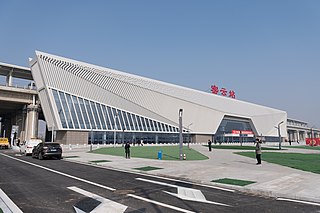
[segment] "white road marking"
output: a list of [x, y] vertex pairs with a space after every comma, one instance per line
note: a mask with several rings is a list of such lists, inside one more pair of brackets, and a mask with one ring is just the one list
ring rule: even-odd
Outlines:
[[6, 206], [2, 206], [0, 201], [0, 206], [4, 212], [8, 211], [9, 212], [19, 213], [23, 213], [9, 197], [0, 189], [0, 197], [5, 205]]
[[161, 206], [172, 209], [178, 211], [186, 213], [195, 213], [195, 212], [184, 209], [170, 205], [156, 201], [149, 199], [145, 198], [135, 195], [131, 194], [127, 194], [127, 196], [135, 198], [141, 200], [151, 203]]
[[320, 203], [318, 203], [306, 201], [297, 200], [284, 198], [277, 198], [276, 200], [280, 201], [284, 201], [293, 202], [306, 204], [320, 206]]
[[102, 203], [90, 212], [93, 213], [98, 213], [102, 212], [115, 213], [124, 213], [127, 208], [127, 206], [121, 204], [108, 199], [104, 198], [100, 196], [84, 190], [74, 186], [72, 187], [67, 187], [67, 188], [85, 196], [89, 197], [98, 201]]
[[76, 207], [74, 207], [74, 209], [76, 212], [77, 213], [87, 213], [85, 212], [80, 209]]
[[142, 178], [136, 178], [136, 180], [138, 180], [155, 184], [166, 186], [170, 187], [177, 188], [178, 192], [178, 194], [165, 191], [164, 192], [177, 197], [181, 199], [186, 200], [200, 202], [207, 203], [211, 204], [224, 206], [231, 207], [230, 205], [216, 202], [206, 200], [205, 196], [203, 194], [200, 190], [188, 188], [186, 187], [182, 187], [175, 185], [161, 182], [157, 181], [150, 180]]
[[[189, 184], [215, 189], [229, 192], [234, 193], [235, 191], [236, 190], [224, 188], [215, 186], [202, 184], [185, 181], [171, 178], [163, 177], [150, 174], [143, 173], [139, 172], [132, 171], [116, 168], [108, 167], [107, 169], [115, 171], [125, 172], [127, 173], [134, 174], [142, 176], [151, 177], [164, 180], [172, 181]], [[92, 164], [84, 163], [85, 162], [74, 161], [70, 159], [65, 159], [63, 160], [70, 161], [80, 164], [87, 165], [93, 166], [91, 167], [105, 168], [104, 166]]]
[[115, 191], [116, 189], [106, 186], [100, 184], [84, 179], [74, 176], [61, 172], [55, 170], [42, 166], [29, 162], [19, 159], [15, 158], [5, 154], [1, 153], [1, 155], [2, 155], [15, 160], [18, 161], [23, 162], [23, 163], [31, 165], [45, 170], [68, 177], [82, 182], [102, 188], [112, 191]]
[[203, 199], [195, 198], [183, 195], [184, 194], [179, 194], [178, 192], [178, 194], [165, 191], [164, 192], [176, 197], [177, 197], [184, 200], [193, 201], [205, 203], [216, 205], [224, 206], [228, 207], [232, 207], [232, 206], [225, 204], [217, 202], [210, 201], [206, 200], [206, 198]]
[[138, 180], [151, 183], [159, 185], [162, 185], [171, 187], [178, 188], [178, 186], [171, 184], [160, 182], [146, 179], [142, 178], [136, 178], [136, 180]]

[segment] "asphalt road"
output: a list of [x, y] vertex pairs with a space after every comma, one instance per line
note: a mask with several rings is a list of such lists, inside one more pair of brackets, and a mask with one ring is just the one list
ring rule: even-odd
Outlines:
[[319, 206], [288, 202], [236, 192], [225, 191], [209, 187], [196, 185], [188, 183], [138, 174], [134, 174], [70, 162], [63, 160], [42, 160], [34, 159], [29, 156], [18, 156], [6, 150], [0, 150], [0, 157], [1, 168], [0, 177], [0, 187], [24, 213], [61, 212], [76, 212], [76, 209], [86, 212], [95, 211], [100, 207], [101, 212], [111, 212], [113, 207], [116, 212], [128, 212], [135, 213], [146, 212], [150, 213], [173, 212], [283, 212], [320, 212]]

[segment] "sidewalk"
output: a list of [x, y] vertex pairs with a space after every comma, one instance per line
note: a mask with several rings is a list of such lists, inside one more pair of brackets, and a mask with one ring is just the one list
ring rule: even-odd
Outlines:
[[[136, 158], [126, 159], [123, 157], [107, 155], [88, 153], [90, 146], [80, 146], [70, 149], [70, 147], [64, 147], [63, 157], [76, 156], [78, 157], [66, 158], [64, 160], [86, 163], [90, 161], [107, 160], [112, 162], [106, 162], [98, 163], [98, 165], [108, 168], [112, 168], [137, 172], [141, 172], [133, 168], [149, 166], [158, 167], [163, 169], [154, 170], [143, 173], [175, 178], [203, 184], [212, 185], [262, 195], [316, 202], [320, 203], [320, 175], [270, 163], [262, 162], [262, 165], [256, 165], [256, 160], [251, 158], [233, 154], [233, 150], [214, 149], [210, 153], [207, 147], [197, 144], [190, 147], [209, 157], [209, 160], [195, 161], [175, 161], [157, 160]], [[245, 186], [244, 187], [214, 183], [210, 181], [222, 178], [228, 178], [255, 181], [256, 183]], [[308, 153], [315, 152], [320, 154], [320, 151], [297, 149], [288, 149], [283, 152], [293, 152]], [[93, 149], [97, 148], [96, 144]]]

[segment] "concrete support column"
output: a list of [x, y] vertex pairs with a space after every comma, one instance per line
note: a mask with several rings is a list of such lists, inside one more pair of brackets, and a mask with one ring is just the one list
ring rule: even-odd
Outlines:
[[6, 77], [6, 85], [8, 86], [12, 86], [12, 76], [13, 70], [11, 70]]
[[295, 137], [295, 142], [298, 142], [299, 140], [299, 131], [297, 131], [299, 130], [295, 131], [296, 139]]
[[39, 109], [39, 105], [33, 104], [31, 104], [27, 106], [27, 116], [25, 126], [25, 140], [28, 140], [32, 138], [37, 138], [38, 136], [38, 118], [39, 112], [38, 114]]
[[307, 133], [308, 132], [304, 131], [304, 136], [303, 134], [304, 140], [305, 141], [307, 137]]
[[289, 141], [292, 141], [293, 139], [292, 131], [289, 130], [288, 133], [288, 137]]

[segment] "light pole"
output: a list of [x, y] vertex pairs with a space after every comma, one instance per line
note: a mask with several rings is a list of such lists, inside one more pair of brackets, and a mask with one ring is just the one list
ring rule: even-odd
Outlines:
[[189, 150], [190, 137], [190, 128], [189, 127], [194, 123], [190, 123], [187, 128], [188, 130], [188, 148]]
[[183, 147], [183, 143], [182, 130], [182, 121], [183, 109], [179, 109], [179, 138], [180, 154], [179, 152], [180, 160], [184, 159], [183, 158], [183, 152], [182, 154], [183, 150], [182, 152]]
[[278, 129], [279, 143], [279, 150], [281, 150], [281, 141], [282, 143], [281, 138], [280, 126], [283, 122], [284, 124], [284, 121], [282, 121], [276, 126], [278, 127], [274, 127]]
[[310, 143], [312, 147], [314, 143], [313, 138], [313, 127], [311, 127], [311, 136], [310, 139], [311, 137]]
[[114, 117], [114, 146], [115, 148], [116, 138], [116, 120], [118, 116], [117, 112]]
[[52, 134], [51, 137], [51, 142], [54, 142], [54, 124], [52, 125], [51, 134]]

